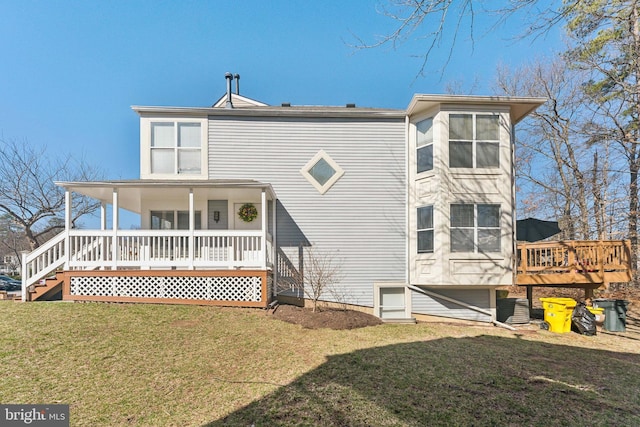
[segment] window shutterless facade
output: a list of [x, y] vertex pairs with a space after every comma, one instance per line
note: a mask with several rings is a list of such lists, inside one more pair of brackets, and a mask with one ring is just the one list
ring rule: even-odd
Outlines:
[[417, 207], [417, 253], [434, 253], [434, 237], [433, 214], [433, 206]]
[[202, 141], [201, 122], [166, 122], [151, 122], [151, 151], [150, 168], [152, 174], [175, 174], [200, 175], [202, 171]]
[[499, 168], [500, 139], [499, 116], [494, 114], [449, 114], [449, 164], [451, 168]]
[[450, 204], [450, 230], [451, 252], [478, 252], [482, 253], [491, 252], [501, 252], [500, 235], [500, 205], [496, 204]]
[[417, 160], [417, 173], [433, 170], [433, 118], [429, 118], [416, 123], [416, 138]]

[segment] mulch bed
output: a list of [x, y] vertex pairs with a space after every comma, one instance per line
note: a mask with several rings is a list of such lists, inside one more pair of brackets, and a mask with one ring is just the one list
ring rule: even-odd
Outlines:
[[304, 328], [312, 329], [327, 328], [336, 330], [347, 329], [352, 329], [378, 325], [382, 323], [380, 319], [372, 315], [358, 311], [327, 308], [319, 309], [315, 312], [308, 308], [304, 308], [291, 305], [279, 305], [271, 315], [272, 317], [286, 322], [300, 325]]

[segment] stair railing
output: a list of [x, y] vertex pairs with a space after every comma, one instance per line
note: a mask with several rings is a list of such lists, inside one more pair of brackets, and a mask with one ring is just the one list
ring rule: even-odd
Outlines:
[[64, 265], [67, 262], [68, 256], [65, 252], [65, 240], [66, 232], [63, 231], [43, 245], [39, 247], [31, 253], [23, 253], [22, 258], [22, 301], [26, 301], [29, 288], [45, 277]]

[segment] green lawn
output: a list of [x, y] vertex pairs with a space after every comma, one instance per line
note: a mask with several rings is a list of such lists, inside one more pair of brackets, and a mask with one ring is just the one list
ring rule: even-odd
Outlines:
[[69, 403], [72, 426], [190, 426], [217, 425], [245, 426], [302, 425], [351, 426], [498, 425], [640, 425], [640, 334], [583, 336], [532, 331], [514, 333], [500, 328], [459, 326], [440, 324], [386, 325], [356, 330], [308, 330], [272, 319], [264, 311], [187, 306], [1, 302], [2, 322], [0, 329], [0, 403]]

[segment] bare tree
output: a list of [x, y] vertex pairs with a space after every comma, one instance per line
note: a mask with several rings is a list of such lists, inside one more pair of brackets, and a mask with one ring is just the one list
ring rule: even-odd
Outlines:
[[[97, 179], [99, 174], [97, 170], [92, 168], [82, 161], [77, 161], [70, 156], [60, 158], [49, 155], [45, 149], [37, 149], [25, 142], [21, 143], [14, 141], [0, 140], [0, 213], [10, 218], [13, 224], [22, 230], [32, 250], [38, 247], [45, 237], [58, 230], [64, 229], [65, 194], [63, 189], [54, 184], [54, 180], [67, 181], [88, 181]], [[72, 224], [77, 227], [79, 218], [96, 211], [100, 206], [98, 202], [85, 197], [74, 197], [72, 209]]]
[[304, 273], [297, 274], [296, 281], [296, 285], [313, 304], [313, 312], [317, 311], [318, 305], [318, 301], [323, 297], [336, 294], [335, 286], [343, 278], [341, 260], [337, 257], [337, 253], [331, 252], [323, 252], [313, 247], [305, 248], [304, 259]]
[[[566, 0], [560, 5], [554, 2], [534, 0], [389, 0], [378, 11], [396, 23], [394, 29], [370, 42], [355, 34], [356, 42], [352, 46], [358, 49], [369, 49], [388, 45], [394, 48], [409, 42], [417, 42], [420, 46], [414, 55], [423, 59], [417, 75], [424, 75], [429, 57], [433, 50], [445, 46], [448, 50], [448, 57], [441, 66], [442, 73], [450, 61], [459, 39], [468, 38], [473, 48], [476, 38], [500, 29], [507, 20], [518, 19], [524, 24], [518, 28], [524, 28], [517, 34], [505, 34], [507, 38], [537, 37], [559, 23], [564, 22], [580, 0]], [[480, 26], [481, 21], [487, 24]]]

